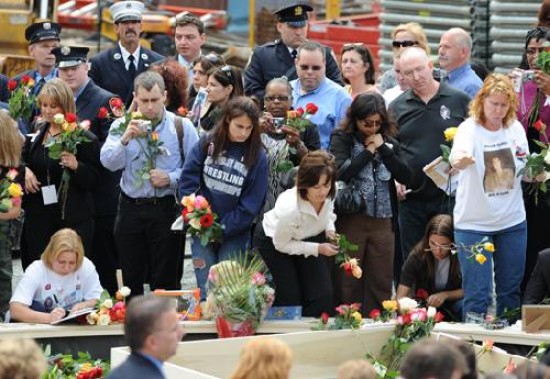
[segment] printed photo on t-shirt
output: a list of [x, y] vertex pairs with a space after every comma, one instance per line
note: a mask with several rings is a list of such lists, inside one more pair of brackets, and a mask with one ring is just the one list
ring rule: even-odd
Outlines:
[[509, 148], [484, 152], [484, 158], [485, 170], [483, 184], [485, 193], [490, 193], [507, 191], [514, 188], [515, 180], [515, 173], [516, 169], [515, 165], [514, 158]]

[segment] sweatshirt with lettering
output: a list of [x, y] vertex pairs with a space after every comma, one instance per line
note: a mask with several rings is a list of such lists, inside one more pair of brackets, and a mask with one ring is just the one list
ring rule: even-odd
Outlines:
[[265, 151], [261, 148], [255, 163], [249, 168], [245, 167], [244, 158], [248, 146], [247, 142], [242, 143], [230, 142], [224, 152], [214, 161], [208, 152], [209, 139], [207, 135], [202, 137], [186, 158], [179, 184], [179, 193], [180, 197], [192, 194], [202, 195], [211, 203], [212, 211], [218, 215], [218, 221], [225, 226], [223, 233], [224, 237], [231, 237], [250, 230], [253, 222], [263, 205], [267, 190], [268, 169]]

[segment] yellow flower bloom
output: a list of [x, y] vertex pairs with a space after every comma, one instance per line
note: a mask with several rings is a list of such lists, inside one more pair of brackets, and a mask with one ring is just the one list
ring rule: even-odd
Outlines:
[[358, 266], [356, 266], [352, 268], [352, 274], [354, 278], [360, 279], [362, 276], [362, 269]]
[[351, 314], [351, 317], [355, 319], [358, 323], [362, 322], [362, 317], [361, 313], [356, 311]]
[[488, 252], [494, 252], [495, 250], [494, 244], [489, 242], [487, 242], [483, 244], [483, 248]]
[[152, 142], [153, 141], [157, 141], [159, 137], [158, 132], [153, 132], [151, 135]]
[[398, 306], [398, 305], [397, 301], [393, 300], [387, 300], [382, 302], [383, 309], [390, 312], [394, 312], [397, 310]]
[[448, 143], [449, 142], [453, 141], [458, 129], [457, 127], [451, 127], [446, 129], [445, 129], [444, 133], [445, 139]]
[[8, 192], [10, 197], [14, 198], [18, 198], [22, 196], [23, 192], [21, 187], [19, 184], [15, 183], [11, 183], [8, 188]]
[[480, 264], [484, 264], [486, 262], [487, 258], [482, 254], [476, 254], [475, 256], [475, 260]]
[[139, 119], [143, 118], [143, 116], [141, 112], [135, 111], [137, 112], [132, 112], [131, 114], [131, 118], [134, 119]]
[[54, 123], [58, 124], [59, 125], [63, 124], [65, 122], [65, 118], [63, 114], [59, 113], [58, 113], [54, 115], [53, 119]]

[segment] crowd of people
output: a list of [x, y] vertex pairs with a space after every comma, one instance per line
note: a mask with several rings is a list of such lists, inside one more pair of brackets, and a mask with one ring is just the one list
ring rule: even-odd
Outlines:
[[[550, 293], [543, 258], [537, 262], [538, 252], [550, 246], [543, 222], [549, 203], [543, 192], [535, 202], [530, 190], [547, 177], [522, 175], [528, 154], [541, 151], [534, 139], [547, 140], [549, 131], [534, 124], [550, 122], [546, 94], [550, 94], [549, 76], [537, 67], [537, 58], [550, 39], [550, 31], [541, 25], [528, 32], [525, 43], [525, 67], [536, 73], [527, 77], [519, 68], [508, 75], [488, 74], [470, 62], [471, 35], [457, 27], [442, 33], [438, 52], [440, 68], [435, 70], [425, 32], [418, 23], [403, 23], [392, 30], [394, 67], [375, 78], [373, 58], [366, 45], [351, 42], [342, 47], [340, 64], [328, 47], [306, 39], [309, 5], [293, 2], [275, 12], [280, 40], [257, 47], [244, 71], [226, 64], [222, 56], [202, 50], [208, 36], [200, 19], [188, 13], [175, 21], [176, 56], [166, 58], [140, 45], [142, 2], [125, 0], [110, 7], [119, 43], [88, 60], [88, 48], [62, 45], [61, 26], [51, 21], [29, 25], [26, 36], [36, 68], [13, 78], [19, 84], [26, 75], [33, 79], [36, 102], [31, 116], [14, 120], [0, 112], [0, 164], [3, 178], [14, 167], [19, 173], [15, 179], [25, 188], [22, 205], [0, 214], [0, 232], [7, 235], [24, 219], [20, 247], [25, 276], [11, 296], [11, 242], [0, 238], [0, 311], [19, 321], [48, 322], [97, 298], [101, 287], [113, 293], [118, 289], [114, 271], [121, 267], [124, 281], [134, 296], [141, 295], [147, 282], [151, 289], [180, 289], [186, 236], [172, 231], [170, 226], [181, 212], [179, 201], [190, 194], [206, 198], [222, 227], [222, 238], [205, 244], [197, 235], [191, 239], [191, 254], [198, 287], [204, 300], [209, 267], [246, 251], [262, 255], [276, 291], [275, 305], [302, 306], [302, 315], [316, 317], [342, 303], [361, 303], [365, 315], [392, 297], [413, 296], [420, 288], [428, 292], [428, 304], [444, 311], [449, 319], [460, 320], [468, 313], [487, 314], [496, 291], [496, 314], [521, 306], [523, 291], [525, 301], [540, 301]], [[424, 173], [425, 167], [441, 155], [447, 128], [458, 127], [448, 160], [458, 180], [457, 190], [442, 190]], [[79, 121], [89, 120], [89, 129], [75, 149], [52, 158], [50, 145], [62, 139], [64, 129], [56, 120], [56, 114], [76, 114]], [[347, 276], [334, 263], [339, 233], [359, 248], [350, 255], [357, 258], [364, 274], [360, 279]], [[298, 130], [288, 124], [287, 112], [315, 104], [304, 129]], [[497, 252], [481, 251], [488, 262], [479, 265], [466, 251], [481, 240], [493, 243]], [[59, 189], [68, 178], [65, 197], [58, 196]], [[141, 116], [130, 120], [123, 113], [137, 112]], [[9, 91], [0, 91], [2, 101], [9, 101]]]

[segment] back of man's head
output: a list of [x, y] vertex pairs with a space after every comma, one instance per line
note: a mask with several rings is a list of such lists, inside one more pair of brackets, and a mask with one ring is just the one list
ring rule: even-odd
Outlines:
[[140, 296], [132, 298], [128, 306], [126, 314], [124, 328], [126, 340], [132, 352], [141, 351], [147, 338], [153, 333], [157, 322], [162, 314], [174, 311], [174, 306], [168, 298], [149, 295], [147, 296]]
[[406, 379], [460, 379], [464, 372], [468, 371], [464, 356], [453, 346], [431, 340], [424, 340], [414, 345], [406, 354], [401, 365], [401, 376]]

